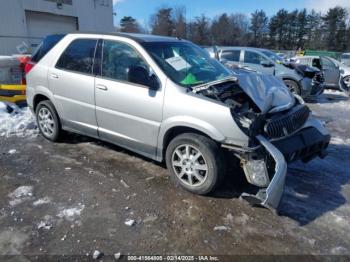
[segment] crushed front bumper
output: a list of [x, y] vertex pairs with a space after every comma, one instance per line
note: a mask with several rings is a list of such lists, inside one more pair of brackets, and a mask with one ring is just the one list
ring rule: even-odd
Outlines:
[[329, 144], [330, 140], [330, 136], [329, 132], [325, 129], [323, 125], [319, 120], [315, 119], [309, 119], [302, 129], [289, 137], [278, 140], [272, 141], [272, 144], [283, 154], [286, 161], [290, 163], [295, 161], [300, 160], [307, 162], [311, 160], [316, 157], [320, 157], [322, 158], [326, 156], [326, 150]]
[[246, 200], [250, 203], [254, 205], [260, 205], [272, 210], [277, 209], [283, 194], [286, 175], [287, 173], [287, 164], [282, 153], [271, 143], [263, 136], [260, 135], [256, 137], [260, 143], [272, 157], [275, 163], [275, 168], [273, 177], [267, 188], [261, 188], [255, 195], [244, 193], [240, 196]]

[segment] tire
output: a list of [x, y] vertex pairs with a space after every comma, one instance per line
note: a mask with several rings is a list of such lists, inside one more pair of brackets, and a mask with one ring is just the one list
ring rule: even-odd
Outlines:
[[301, 95], [301, 91], [299, 85], [296, 81], [287, 79], [285, 80], [283, 80], [283, 81], [288, 88], [291, 92], [300, 96]]
[[[182, 186], [186, 190], [196, 194], [204, 195], [213, 191], [222, 183], [225, 173], [225, 166], [224, 155], [217, 144], [212, 140], [204, 136], [192, 133], [185, 133], [176, 137], [171, 141], [166, 150], [166, 164], [171, 176], [176, 183]], [[185, 152], [188, 148], [188, 153]]]
[[342, 86], [343, 84], [342, 88], [339, 89], [342, 91], [344, 91], [349, 94], [350, 90], [350, 75], [348, 76], [343, 77], [342, 82]]
[[38, 127], [42, 135], [48, 140], [54, 142], [58, 141], [61, 133], [61, 124], [56, 110], [54, 106], [51, 101], [47, 100], [41, 102], [37, 105], [35, 115], [36, 113], [36, 119]]

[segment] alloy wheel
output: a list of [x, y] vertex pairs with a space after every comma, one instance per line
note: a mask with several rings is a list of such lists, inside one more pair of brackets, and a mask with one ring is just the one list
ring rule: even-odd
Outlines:
[[172, 155], [172, 166], [175, 173], [182, 183], [186, 184], [188, 186], [192, 187], [196, 187], [202, 185], [205, 181], [207, 177], [208, 173], [208, 166], [206, 161], [203, 155], [198, 148], [188, 144], [184, 144], [177, 147], [174, 151]]
[[55, 131], [55, 123], [52, 115], [49, 109], [45, 107], [41, 107], [38, 114], [38, 123], [43, 134], [48, 137], [52, 137]]

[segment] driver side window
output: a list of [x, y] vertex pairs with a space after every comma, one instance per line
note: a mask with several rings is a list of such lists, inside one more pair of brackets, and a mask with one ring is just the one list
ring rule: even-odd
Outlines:
[[244, 63], [247, 63], [261, 65], [263, 61], [264, 62], [267, 61], [263, 56], [255, 52], [251, 51], [245, 51], [244, 58]]
[[149, 72], [149, 67], [137, 51], [130, 46], [126, 44], [114, 41], [104, 41], [103, 49], [102, 66], [102, 77], [104, 77], [116, 80], [137, 83], [137, 80], [129, 78], [129, 70], [136, 68], [143, 68]]

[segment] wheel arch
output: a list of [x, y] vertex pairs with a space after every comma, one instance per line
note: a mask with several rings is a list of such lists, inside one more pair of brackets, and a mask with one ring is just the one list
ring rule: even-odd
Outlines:
[[33, 109], [35, 113], [37, 107], [39, 103], [43, 101], [48, 100], [50, 101], [49, 97], [43, 94], [39, 94], [41, 93], [37, 94], [36, 94], [33, 99]]
[[170, 126], [161, 128], [159, 135], [158, 142], [157, 154], [157, 158], [160, 162], [164, 160], [165, 152], [168, 146], [172, 139], [181, 134], [188, 133], [193, 133], [201, 135], [209, 138], [218, 143], [225, 140], [225, 138], [220, 132], [210, 125], [206, 128], [202, 125], [197, 125], [193, 122], [188, 123], [183, 123], [173, 124]]

